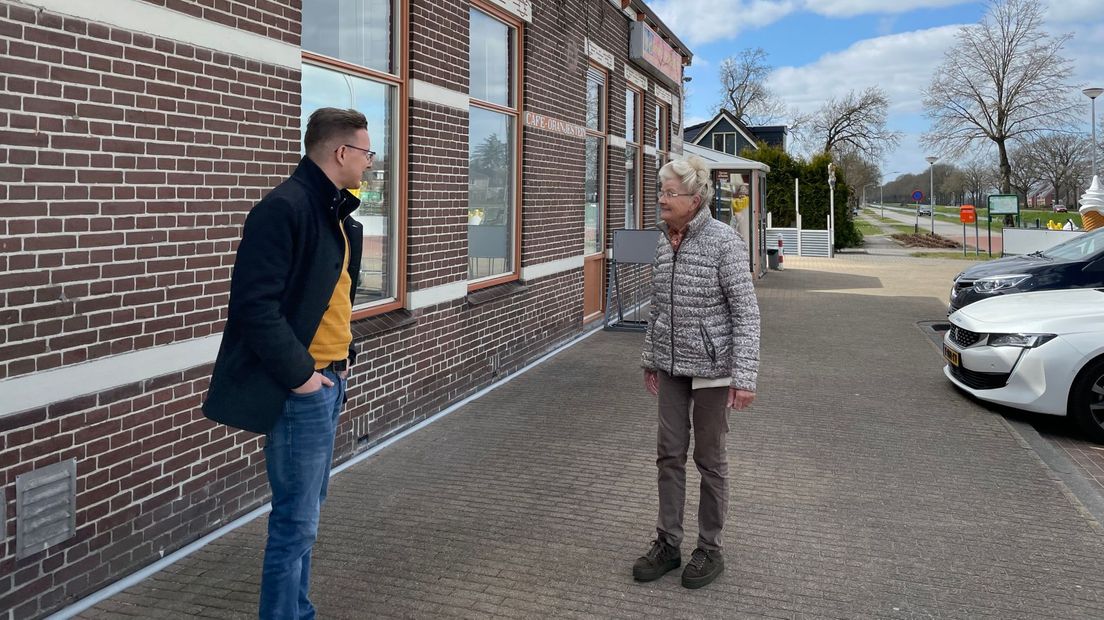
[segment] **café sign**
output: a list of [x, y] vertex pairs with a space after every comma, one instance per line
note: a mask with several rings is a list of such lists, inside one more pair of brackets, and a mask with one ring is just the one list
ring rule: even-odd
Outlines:
[[656, 78], [670, 87], [676, 88], [681, 85], [682, 70], [682, 56], [668, 44], [650, 27], [644, 21], [636, 21], [631, 24], [630, 43], [630, 59], [646, 70]]
[[583, 138], [587, 135], [584, 127], [558, 119], [527, 111], [524, 115], [524, 123], [526, 126], [576, 138]]

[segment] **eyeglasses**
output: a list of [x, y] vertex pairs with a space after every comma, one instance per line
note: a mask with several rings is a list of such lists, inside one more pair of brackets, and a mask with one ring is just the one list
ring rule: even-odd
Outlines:
[[345, 143], [344, 147], [352, 148], [364, 152], [366, 159], [370, 162], [374, 161], [375, 155], [376, 157], [376, 152], [371, 150], [362, 148], [354, 145], [346, 144]]
[[665, 197], [669, 199], [678, 198], [676, 197], [685, 196], [691, 197], [697, 194], [691, 193], [681, 193], [670, 191], [660, 191], [656, 193], [657, 199], [661, 199]]

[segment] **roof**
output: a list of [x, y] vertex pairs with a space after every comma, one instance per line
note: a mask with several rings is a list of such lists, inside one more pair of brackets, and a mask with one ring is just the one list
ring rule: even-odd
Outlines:
[[701, 130], [694, 136], [693, 141], [697, 145], [704, 137], [710, 133], [719, 121], [723, 118], [729, 122], [745, 139], [750, 145], [756, 145], [758, 141], [753, 132], [742, 122], [726, 109], [721, 109], [718, 113], [708, 124], [706, 128]]
[[710, 170], [760, 170], [766, 172], [770, 172], [770, 167], [764, 163], [732, 155], [691, 143], [684, 143], [684, 153], [698, 156], [705, 160]]

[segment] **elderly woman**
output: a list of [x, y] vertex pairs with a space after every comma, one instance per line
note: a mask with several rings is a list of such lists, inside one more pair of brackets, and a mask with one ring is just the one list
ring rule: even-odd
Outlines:
[[728, 431], [727, 410], [747, 408], [755, 397], [759, 349], [759, 312], [748, 263], [748, 252], [742, 237], [730, 227], [712, 218], [708, 206], [714, 194], [709, 172], [703, 159], [695, 156], [666, 163], [659, 172], [662, 188], [658, 195], [663, 236], [659, 240], [653, 272], [652, 302], [642, 357], [646, 390], [658, 397], [657, 459], [659, 502], [657, 536], [650, 550], [633, 564], [634, 579], [651, 581], [680, 566], [687, 454], [692, 428], [695, 440], [694, 461], [701, 476], [697, 547], [682, 574], [682, 586], [695, 589], [711, 583], [723, 571], [722, 536], [728, 504], [726, 435]]

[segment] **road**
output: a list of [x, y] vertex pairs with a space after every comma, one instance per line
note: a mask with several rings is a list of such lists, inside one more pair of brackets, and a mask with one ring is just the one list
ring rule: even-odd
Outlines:
[[[962, 225], [946, 222], [937, 218], [935, 224], [935, 232], [939, 235], [965, 245], [969, 248], [975, 248], [983, 254], [989, 251], [990, 241], [986, 228], [986, 222], [982, 221], [977, 222], [976, 238], [973, 225], [968, 225], [966, 234], [964, 238]], [[896, 222], [909, 225], [916, 223], [917, 219], [914, 208], [869, 203], [869, 208], [876, 213]], [[1002, 251], [1002, 229], [1000, 223], [994, 223], [991, 233], [992, 243], [992, 253], [994, 257], [1000, 256]], [[930, 232], [932, 227], [931, 220], [927, 216], [919, 218], [919, 231], [924, 232]]]

